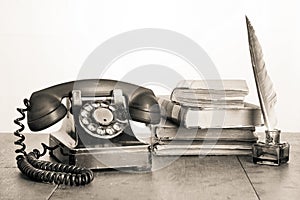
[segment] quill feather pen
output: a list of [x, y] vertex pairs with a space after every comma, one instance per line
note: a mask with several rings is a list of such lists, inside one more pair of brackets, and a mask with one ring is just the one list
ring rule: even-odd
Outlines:
[[259, 99], [264, 120], [266, 128], [270, 131], [274, 130], [277, 123], [277, 120], [274, 107], [277, 101], [276, 94], [274, 90], [272, 82], [269, 76], [268, 76], [263, 57], [262, 49], [255, 34], [255, 32], [249, 20], [246, 15], [246, 21], [248, 33], [248, 39], [252, 65], [256, 84]]

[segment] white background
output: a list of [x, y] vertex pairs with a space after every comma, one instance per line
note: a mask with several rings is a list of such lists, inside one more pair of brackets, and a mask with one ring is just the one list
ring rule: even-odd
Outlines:
[[[23, 105], [22, 101], [25, 97], [29, 98], [32, 92], [59, 83], [76, 79], [81, 66], [90, 53], [103, 42], [118, 34], [135, 29], [144, 28], [159, 28], [172, 30], [185, 35], [202, 46], [214, 62], [222, 78], [243, 79], [247, 80], [250, 92], [246, 101], [258, 104], [249, 53], [245, 20], [245, 14], [250, 18], [262, 46], [268, 71], [278, 95], [277, 111], [278, 117], [278, 128], [284, 131], [300, 131], [300, 105], [299, 96], [300, 88], [299, 79], [300, 67], [299, 54], [300, 38], [299, 7], [296, 1], [270, 1], [252, 0], [246, 1], [236, 0], [218, 1], [214, 0], [208, 1], [158, 1], [154, 0], [148, 1], [65, 1], [61, 0], [43, 1], [32, 1], [0, 0], [0, 33], [1, 101], [0, 132], [12, 132], [16, 127], [12, 121], [19, 115], [14, 109]], [[119, 61], [115, 66], [133, 66], [143, 64], [151, 64], [180, 65], [183, 70], [187, 65], [167, 55], [148, 52], [144, 52], [139, 55], [133, 55]], [[110, 78], [117, 79], [120, 75], [117, 70]]]

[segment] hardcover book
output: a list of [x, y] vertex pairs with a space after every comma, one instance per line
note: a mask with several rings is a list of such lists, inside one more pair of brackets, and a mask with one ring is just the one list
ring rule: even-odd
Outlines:
[[243, 146], [233, 145], [220, 146], [216, 145], [215, 146], [207, 145], [206, 146], [202, 145], [191, 145], [185, 146], [187, 145], [158, 145], [154, 146], [154, 154], [158, 156], [192, 156], [199, 155], [197, 156], [216, 155], [251, 155], [252, 151], [252, 145]]
[[174, 122], [179, 125], [183, 126], [187, 128], [203, 128], [201, 129], [210, 128], [237, 128], [250, 127], [261, 126], [262, 124], [260, 107], [249, 103], [245, 103], [245, 106], [240, 108], [228, 108], [224, 107], [216, 108], [205, 108], [187, 107], [183, 106], [171, 101], [165, 96], [156, 97], [161, 108], [162, 116]]
[[163, 120], [160, 124], [155, 127], [154, 131], [156, 138], [160, 141], [164, 141], [177, 140], [182, 141], [186, 140], [191, 141], [189, 140], [194, 140], [217, 141], [215, 140], [224, 141], [229, 141], [252, 142], [256, 142], [258, 138], [254, 131], [255, 131], [255, 127], [243, 128], [231, 128], [225, 129], [221, 128], [203, 129], [189, 129], [184, 127], [180, 127], [173, 123], [168, 120]]

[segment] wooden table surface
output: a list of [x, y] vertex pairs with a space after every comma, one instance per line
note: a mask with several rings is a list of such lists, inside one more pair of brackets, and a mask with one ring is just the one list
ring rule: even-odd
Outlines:
[[[90, 185], [79, 187], [58, 186], [50, 184], [32, 182], [22, 175], [16, 167], [13, 141], [15, 140], [14, 134], [0, 133], [1, 153], [0, 167], [1, 175], [0, 199], [113, 199], [211, 199], [300, 199], [300, 133], [290, 133], [282, 134], [282, 141], [288, 141], [291, 145], [290, 160], [288, 164], [277, 167], [258, 165], [253, 165], [251, 157], [243, 156], [207, 156], [201, 159], [197, 156], [191, 157], [181, 157], [171, 164], [164, 168], [150, 173], [128, 173], [117, 171], [96, 172], [94, 181]], [[48, 134], [26, 134], [26, 143], [30, 151], [33, 148], [40, 148], [40, 142], [48, 142]], [[153, 165], [164, 161], [169, 158], [154, 158]]]

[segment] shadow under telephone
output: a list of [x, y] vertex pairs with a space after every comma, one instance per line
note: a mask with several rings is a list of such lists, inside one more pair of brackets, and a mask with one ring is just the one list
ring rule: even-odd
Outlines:
[[[22, 146], [15, 152], [19, 154], [16, 158], [18, 167], [23, 174], [36, 181], [70, 185], [84, 185], [90, 183], [93, 179], [93, 172], [89, 169], [118, 168], [127, 167], [141, 169], [151, 169], [150, 146], [136, 137], [131, 128], [130, 121], [135, 121], [147, 124], [156, 124], [160, 122], [160, 110], [155, 96], [151, 90], [143, 87], [123, 82], [111, 80], [101, 80], [92, 79], [69, 82], [50, 87], [33, 93], [29, 100], [24, 99], [25, 109], [19, 108], [17, 109], [23, 116], [13, 121], [21, 127], [13, 133], [20, 138], [14, 144]], [[26, 147], [24, 143], [25, 137], [21, 132], [24, 130], [24, 126], [21, 122], [25, 117], [25, 112], [27, 112], [27, 120], [30, 130], [35, 131], [39, 131], [48, 128], [63, 119], [63, 124], [60, 130], [50, 135], [49, 142], [49, 146], [42, 143], [43, 149], [43, 153], [36, 149], [29, 153], [25, 151]], [[59, 161], [59, 163], [38, 160], [40, 157], [46, 154], [48, 149], [52, 157]], [[67, 98], [67, 106], [61, 103], [63, 98]]]

